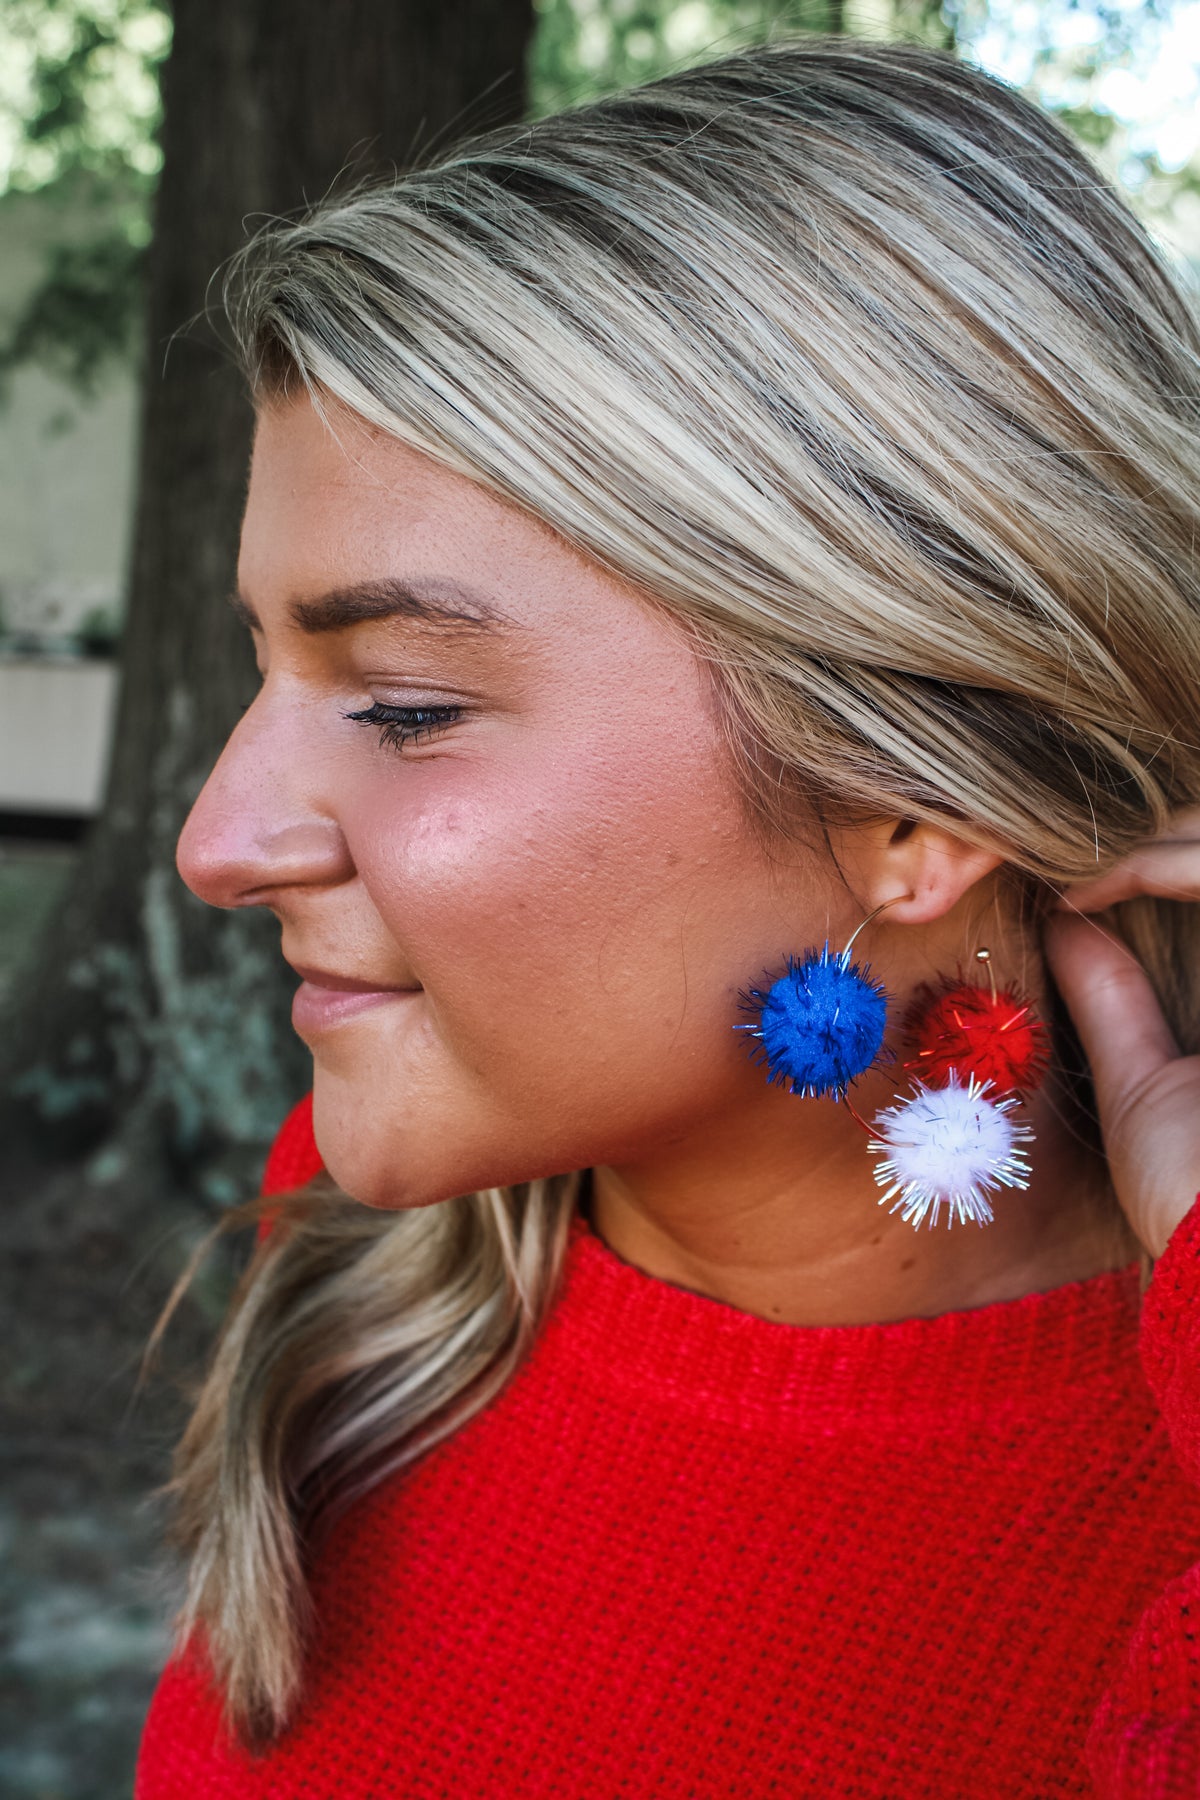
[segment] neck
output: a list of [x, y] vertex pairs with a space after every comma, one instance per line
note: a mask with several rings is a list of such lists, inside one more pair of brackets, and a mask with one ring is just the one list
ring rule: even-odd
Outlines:
[[[593, 1171], [591, 1221], [599, 1236], [623, 1259], [650, 1274], [769, 1320], [799, 1325], [852, 1325], [924, 1317], [1014, 1299], [1125, 1266], [1137, 1258], [1138, 1244], [1116, 1208], [1103, 1162], [1081, 1141], [1061, 1092], [1051, 1079], [1021, 1111], [1037, 1134], [1028, 1151], [1033, 1172], [1027, 1190], [1002, 1188], [992, 1195], [994, 1223], [913, 1228], [881, 1205], [865, 1137], [842, 1106], [769, 1092], [756, 1118], [715, 1119], [701, 1143], [676, 1144], [639, 1161]], [[854, 1099], [865, 1119], [892, 1096], [886, 1078]]]

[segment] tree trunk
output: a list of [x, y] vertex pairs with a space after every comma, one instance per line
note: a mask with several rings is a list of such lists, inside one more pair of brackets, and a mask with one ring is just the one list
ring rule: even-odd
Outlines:
[[252, 420], [238, 373], [201, 315], [210, 278], [263, 213], [290, 212], [328, 193], [342, 177], [393, 171], [464, 131], [522, 116], [532, 0], [194, 0], [176, 0], [174, 44], [164, 72], [163, 166], [148, 264], [147, 329], [136, 508], [115, 742], [103, 812], [85, 841], [71, 886], [18, 990], [0, 1058], [8, 1096], [4, 1124], [72, 1151], [130, 1142], [203, 1174], [217, 1196], [222, 1162], [239, 1177], [308, 1077], [308, 1058], [288, 1024], [288, 988], [275, 921], [258, 910], [221, 914], [194, 901], [174, 872], [174, 845], [185, 814], [256, 682], [249, 639], [223, 603], [233, 581]]

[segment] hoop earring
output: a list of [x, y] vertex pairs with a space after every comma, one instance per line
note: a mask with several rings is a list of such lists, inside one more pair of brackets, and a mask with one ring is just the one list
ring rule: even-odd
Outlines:
[[785, 972], [765, 988], [752, 987], [738, 996], [742, 1009], [756, 1015], [752, 1022], [735, 1024], [734, 1029], [747, 1032], [757, 1041], [751, 1050], [752, 1058], [767, 1067], [769, 1085], [785, 1084], [796, 1097], [827, 1097], [848, 1103], [848, 1085], [873, 1065], [894, 1061], [894, 1053], [883, 1048], [888, 1011], [886, 989], [870, 975], [869, 965], [852, 964], [849, 957], [858, 934], [887, 907], [914, 896], [910, 893], [883, 902], [862, 920], [840, 952], [831, 954], [828, 939], [820, 950], [809, 948], [801, 958], [787, 956]]
[[1038, 1087], [1048, 1063], [1047, 1035], [1031, 1004], [1013, 986], [998, 992], [988, 949], [979, 949], [975, 960], [987, 967], [988, 989], [958, 977], [918, 991], [904, 1019], [904, 1031], [915, 1054], [903, 1067], [913, 1074], [911, 1095], [876, 1114], [868, 1150], [883, 1159], [874, 1168], [875, 1181], [886, 1190], [878, 1201], [916, 1227], [935, 1224], [944, 1203], [949, 1222], [970, 1220], [982, 1226], [995, 1219], [989, 1196], [1002, 1187], [1026, 1189], [1031, 1169], [1022, 1147], [1034, 1141], [1032, 1126], [1009, 1117], [1027, 1093]]

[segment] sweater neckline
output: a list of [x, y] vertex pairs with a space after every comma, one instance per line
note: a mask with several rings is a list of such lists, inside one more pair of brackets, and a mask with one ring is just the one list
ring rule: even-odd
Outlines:
[[564, 1277], [549, 1329], [572, 1344], [578, 1365], [607, 1386], [650, 1395], [666, 1406], [730, 1423], [820, 1426], [895, 1426], [907, 1417], [924, 1428], [959, 1430], [967, 1425], [1108, 1408], [1145, 1386], [1137, 1353], [1141, 1276], [1136, 1263], [1042, 1292], [962, 1310], [882, 1324], [809, 1326], [770, 1321], [645, 1272], [614, 1252], [580, 1212], [572, 1219]]

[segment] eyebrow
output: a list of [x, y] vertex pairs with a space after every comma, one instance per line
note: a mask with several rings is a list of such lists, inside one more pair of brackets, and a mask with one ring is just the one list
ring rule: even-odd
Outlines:
[[[487, 597], [451, 578], [411, 579], [385, 578], [331, 590], [313, 599], [293, 599], [288, 610], [292, 621], [303, 632], [310, 635], [342, 631], [364, 623], [400, 616], [430, 623], [486, 631], [511, 620]], [[235, 615], [250, 629], [261, 630], [260, 618], [249, 600], [237, 590], [227, 596]]]

